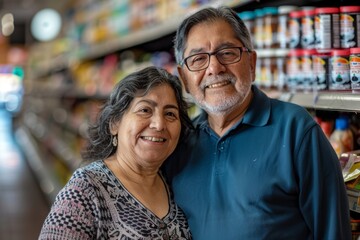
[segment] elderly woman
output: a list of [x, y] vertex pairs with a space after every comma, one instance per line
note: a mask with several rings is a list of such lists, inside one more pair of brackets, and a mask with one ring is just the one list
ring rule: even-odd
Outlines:
[[93, 161], [86, 166], [78, 169], [58, 195], [43, 226], [39, 239], [192, 239], [184, 213], [175, 203], [168, 187], [159, 169], [162, 164], [174, 150], [179, 140], [191, 125], [187, 113], [187, 105], [182, 96], [181, 84], [178, 78], [161, 69], [153, 67], [149, 67], [129, 75], [118, 83], [100, 113], [97, 123], [89, 129], [89, 144], [83, 155], [84, 159]]

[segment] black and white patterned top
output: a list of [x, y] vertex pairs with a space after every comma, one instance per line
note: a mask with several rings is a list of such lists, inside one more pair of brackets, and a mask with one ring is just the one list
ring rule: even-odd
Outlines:
[[75, 171], [71, 178], [64, 188], [58, 194], [49, 214], [44, 223], [40, 234], [39, 239], [55, 239], [59, 240], [80, 239], [118, 239], [125, 240], [136, 239], [140, 240], [169, 239], [192, 239], [186, 218], [183, 212], [175, 203], [173, 199], [172, 194], [168, 191], [170, 198], [170, 206], [168, 214], [162, 219], [159, 218], [128, 192], [103, 161], [97, 161]]

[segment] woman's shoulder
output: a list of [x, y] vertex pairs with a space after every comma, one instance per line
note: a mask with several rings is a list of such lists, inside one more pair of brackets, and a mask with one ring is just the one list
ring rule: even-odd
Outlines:
[[67, 183], [65, 187], [69, 187], [74, 186], [85, 189], [86, 188], [90, 187], [97, 184], [97, 182], [101, 181], [107, 176], [104, 173], [105, 168], [105, 164], [101, 161], [97, 161], [90, 163], [75, 170]]

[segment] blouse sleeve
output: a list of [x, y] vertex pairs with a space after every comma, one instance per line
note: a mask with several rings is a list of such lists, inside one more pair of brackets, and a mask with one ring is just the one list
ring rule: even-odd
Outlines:
[[77, 170], [64, 188], [58, 194], [51, 208], [50, 212], [45, 220], [40, 233], [39, 240], [44, 239], [54, 239], [52, 240], [61, 239], [92, 239], [96, 238], [96, 206], [93, 188], [85, 175], [78, 171]]

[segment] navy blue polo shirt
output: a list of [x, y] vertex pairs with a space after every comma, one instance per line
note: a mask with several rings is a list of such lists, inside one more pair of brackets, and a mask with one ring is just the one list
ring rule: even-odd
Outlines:
[[215, 240], [225, 240], [244, 239], [248, 240], [275, 239], [351, 239], [348, 202], [338, 159], [329, 142], [318, 125], [304, 108], [293, 104], [269, 98], [253, 85], [254, 97], [244, 117], [220, 138], [209, 126], [206, 113], [202, 113], [194, 122], [195, 129], [186, 140], [181, 142], [176, 151], [167, 162], [164, 169], [172, 187], [177, 204], [182, 208], [187, 216], [194, 239]]

